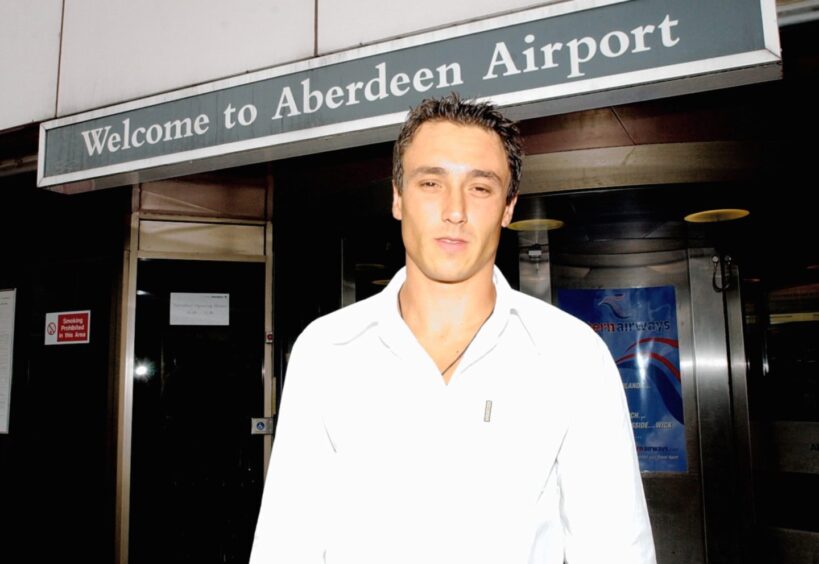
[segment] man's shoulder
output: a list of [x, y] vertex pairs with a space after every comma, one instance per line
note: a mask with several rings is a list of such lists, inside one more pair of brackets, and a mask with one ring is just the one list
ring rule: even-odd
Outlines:
[[318, 343], [330, 345], [335, 344], [342, 344], [354, 338], [362, 333], [377, 322], [377, 317], [379, 310], [383, 305], [383, 300], [379, 295], [375, 295], [319, 317], [310, 323], [301, 333], [299, 340], [312, 343]]
[[587, 323], [576, 317], [547, 302], [519, 291], [512, 290], [511, 303], [536, 346], [553, 348], [567, 344], [592, 344], [598, 341], [599, 337]]

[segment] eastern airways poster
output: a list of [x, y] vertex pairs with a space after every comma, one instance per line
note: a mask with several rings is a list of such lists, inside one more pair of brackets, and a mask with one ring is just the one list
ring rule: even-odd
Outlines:
[[641, 471], [652, 472], [687, 472], [687, 464], [675, 291], [673, 286], [618, 289], [563, 289], [558, 291], [558, 305], [564, 310], [587, 322], [606, 342], [619, 369], [629, 406]]

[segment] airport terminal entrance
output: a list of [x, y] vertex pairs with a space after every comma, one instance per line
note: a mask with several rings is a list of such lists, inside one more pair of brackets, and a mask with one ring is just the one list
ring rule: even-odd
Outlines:
[[[502, 232], [497, 262], [512, 286], [565, 309], [587, 321], [603, 335], [621, 369], [639, 452], [659, 561], [665, 564], [708, 562], [805, 562], [816, 550], [819, 530], [813, 509], [817, 502], [819, 395], [815, 370], [819, 259], [811, 241], [809, 209], [787, 209], [788, 197], [772, 198], [760, 181], [706, 182], [523, 193], [511, 228]], [[208, 219], [141, 210], [134, 281], [133, 425], [126, 534], [129, 562], [243, 561], [250, 547], [271, 438], [251, 435], [251, 417], [271, 417], [282, 382], [269, 376], [285, 373], [291, 343], [311, 320], [377, 293], [405, 262], [399, 224], [390, 215], [389, 147], [370, 147], [284, 161], [272, 169], [278, 187], [265, 208], [281, 210], [274, 220]]]

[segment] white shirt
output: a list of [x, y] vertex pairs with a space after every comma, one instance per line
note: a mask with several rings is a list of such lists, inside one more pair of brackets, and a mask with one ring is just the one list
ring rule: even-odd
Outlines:
[[403, 268], [380, 294], [316, 320], [298, 338], [291, 353], [278, 424], [250, 564], [558, 564], [655, 563], [653, 543], [625, 395], [617, 369], [604, 343], [586, 324], [544, 302], [512, 290], [497, 268], [494, 275], [497, 297], [494, 311], [465, 353], [448, 384], [397, 312], [397, 294], [406, 277]]

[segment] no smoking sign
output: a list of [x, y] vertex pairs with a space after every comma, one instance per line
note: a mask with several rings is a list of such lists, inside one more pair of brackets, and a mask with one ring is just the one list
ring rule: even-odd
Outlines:
[[58, 312], [47, 313], [45, 323], [45, 344], [50, 345], [73, 344], [85, 344], [90, 342], [90, 318], [91, 314], [90, 310], [84, 310], [80, 311]]

